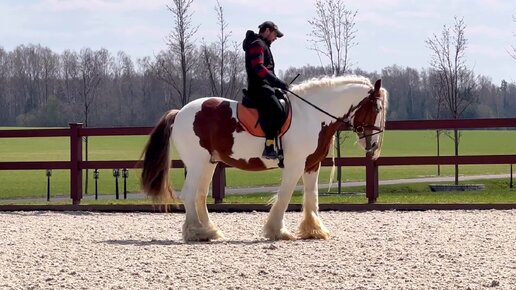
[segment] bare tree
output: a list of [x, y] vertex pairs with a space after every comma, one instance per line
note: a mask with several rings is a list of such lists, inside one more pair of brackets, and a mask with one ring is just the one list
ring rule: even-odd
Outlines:
[[219, 64], [220, 86], [220, 96], [225, 98], [224, 91], [224, 82], [225, 62], [227, 54], [227, 46], [232, 32], [227, 30], [228, 24], [225, 20], [224, 16], [224, 12], [223, 8], [218, 0], [216, 0], [217, 4], [215, 8], [214, 8], [217, 14], [219, 28], [218, 43], [220, 51], [219, 50], [220, 59]]
[[[330, 61], [331, 75], [340, 75], [347, 72], [350, 66], [349, 55], [350, 49], [358, 43], [355, 40], [357, 31], [355, 27], [355, 18], [358, 12], [346, 8], [343, 0], [315, 0], [316, 15], [307, 22], [311, 25], [312, 29], [309, 35], [312, 46], [309, 48], [316, 51], [318, 55], [322, 54]], [[340, 131], [336, 131], [337, 142], [336, 142], [338, 157], [340, 157], [340, 145], [345, 141], [340, 138]], [[337, 169], [338, 180], [341, 180], [341, 168], [339, 165]], [[339, 185], [339, 194], [340, 192], [340, 183]]]
[[210, 89], [212, 96], [220, 96], [217, 83], [218, 83], [215, 69], [216, 71], [217, 56], [215, 52], [216, 48], [212, 47], [215, 45], [210, 45], [206, 44], [203, 39], [203, 43], [201, 47], [201, 52], [203, 60], [204, 67], [206, 70], [206, 74], [210, 85]]
[[59, 56], [48, 48], [41, 48], [40, 53], [41, 60], [42, 64], [42, 76], [43, 86], [44, 96], [43, 94], [45, 104], [47, 102], [50, 96], [55, 96], [56, 92], [56, 83], [59, 76]]
[[233, 99], [237, 98], [237, 91], [242, 87], [238, 84], [240, 80], [239, 73], [244, 70], [243, 66], [239, 63], [244, 63], [242, 54], [236, 43], [233, 44], [233, 48], [230, 47], [230, 37], [232, 32], [228, 30], [228, 24], [224, 17], [224, 11], [219, 1], [217, 0], [217, 4], [214, 8], [217, 14], [219, 32], [216, 42], [210, 45], [203, 42], [201, 49], [202, 57], [204, 66], [207, 71], [207, 77], [209, 81], [212, 95]]
[[[473, 72], [467, 67], [465, 53], [467, 46], [467, 40], [465, 36], [466, 26], [463, 19], [455, 17], [455, 22], [452, 28], [444, 25], [441, 35], [434, 35], [426, 41], [426, 42], [432, 53], [431, 65], [437, 75], [437, 86], [439, 89], [439, 98], [442, 98], [447, 109], [452, 119], [459, 119], [467, 108], [476, 100], [474, 90], [476, 84], [474, 78]], [[459, 132], [455, 128], [453, 138], [454, 142], [455, 156], [458, 156]], [[456, 163], [455, 168], [455, 184], [458, 185], [458, 166]]]
[[197, 31], [199, 26], [193, 26], [191, 21], [193, 13], [189, 11], [194, 0], [173, 0], [171, 5], [167, 5], [168, 10], [173, 14], [174, 22], [174, 26], [168, 37], [167, 42], [170, 51], [172, 55], [177, 55], [179, 59], [172, 58], [173, 61], [169, 63], [162, 61], [157, 62], [160, 67], [159, 72], [163, 72], [169, 75], [175, 75], [177, 71], [178, 82], [172, 80], [168, 78], [170, 84], [179, 95], [180, 101], [182, 106], [189, 102], [191, 95], [191, 70], [196, 61], [195, 54], [195, 48], [193, 38]]
[[310, 34], [312, 45], [310, 48], [318, 53], [323, 55], [329, 60], [332, 74], [339, 75], [348, 71], [350, 66], [349, 55], [350, 49], [358, 44], [355, 40], [357, 31], [355, 25], [355, 18], [358, 12], [346, 8], [343, 0], [316, 0], [315, 4], [316, 12], [316, 16], [307, 22], [312, 26], [312, 30]]
[[240, 95], [241, 90], [245, 87], [245, 80], [246, 76], [245, 71], [245, 66], [244, 55], [239, 44], [237, 42], [233, 42], [233, 48], [228, 51], [227, 61], [225, 61], [227, 74], [227, 81], [228, 85], [225, 91], [225, 97], [232, 99], [237, 99]]
[[9, 61], [7, 52], [0, 46], [0, 109], [3, 113], [0, 116], [0, 124], [7, 125], [11, 116], [11, 106], [9, 98], [8, 90], [9, 80], [9, 73], [10, 71], [8, 61]]
[[[84, 124], [87, 128], [89, 124], [89, 118], [91, 111], [91, 107], [95, 100], [98, 94], [98, 90], [102, 80], [107, 76], [107, 70], [110, 56], [108, 51], [104, 49], [100, 49], [99, 51], [94, 51], [88, 48], [86, 49], [82, 49], [79, 54], [79, 70], [80, 84], [79, 95], [82, 101], [84, 117]], [[88, 143], [88, 137], [85, 137], [85, 160], [88, 161], [89, 152]], [[88, 192], [88, 170], [86, 170], [85, 191], [86, 195]]]
[[[509, 53], [513, 59], [514, 58], [516, 61], [516, 46], [512, 46], [512, 51], [509, 51]], [[513, 16], [513, 22], [515, 22], [516, 24], [516, 16]], [[516, 36], [516, 33], [513, 33], [513, 36]]]
[[146, 60], [148, 66], [152, 72], [152, 74], [164, 84], [166, 88], [166, 94], [164, 97], [164, 103], [169, 107], [180, 107], [184, 105], [179, 97], [176, 103], [175, 93], [176, 94], [181, 97], [181, 87], [179, 83], [179, 79], [178, 72], [175, 68], [176, 68], [177, 57], [170, 51], [161, 51], [156, 57], [155, 61], [148, 59]]
[[72, 107], [78, 102], [78, 91], [79, 71], [79, 58], [77, 53], [69, 50], [65, 50], [61, 56], [61, 71], [60, 75], [63, 82], [64, 98], [67, 103]]

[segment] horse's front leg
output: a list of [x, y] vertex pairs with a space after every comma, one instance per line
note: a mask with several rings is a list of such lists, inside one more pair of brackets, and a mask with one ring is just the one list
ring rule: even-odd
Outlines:
[[330, 234], [320, 219], [318, 211], [319, 210], [318, 203], [318, 184], [319, 168], [314, 172], [305, 172], [303, 175], [304, 192], [303, 207], [303, 219], [299, 227], [299, 236], [303, 239], [330, 239]]
[[269, 213], [267, 221], [264, 227], [264, 236], [270, 240], [294, 240], [295, 236], [286, 229], [284, 225], [284, 214], [287, 208], [296, 185], [302, 174], [303, 165], [301, 163], [300, 166], [287, 166], [283, 171], [282, 180], [276, 199], [273, 204]]

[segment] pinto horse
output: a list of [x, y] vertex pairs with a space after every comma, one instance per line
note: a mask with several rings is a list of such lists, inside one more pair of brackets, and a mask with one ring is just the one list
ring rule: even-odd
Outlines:
[[[385, 124], [388, 92], [381, 86], [381, 80], [377, 80], [374, 86], [367, 78], [355, 76], [341, 76], [314, 79], [292, 87], [288, 94], [290, 100], [292, 113], [290, 126], [281, 138], [284, 151], [284, 165], [280, 187], [269, 213], [263, 232], [264, 236], [271, 240], [289, 240], [297, 238], [284, 225], [284, 215], [296, 185], [302, 176], [304, 186], [303, 215], [298, 234], [301, 239], [329, 239], [330, 234], [320, 219], [318, 208], [318, 178], [321, 161], [327, 156], [335, 132], [342, 126], [352, 129], [358, 135], [358, 144], [375, 160], [380, 154]], [[278, 161], [261, 158], [264, 142], [264, 138], [254, 136], [246, 131], [239, 121], [237, 113], [238, 103], [234, 100], [212, 97], [197, 99], [187, 104], [180, 110], [171, 110], [164, 115], [153, 130], [143, 153], [144, 158], [141, 182], [142, 189], [156, 201], [167, 202], [176, 199], [175, 193], [171, 187], [168, 174], [170, 166], [170, 139], [173, 140], [176, 149], [187, 170], [186, 179], [179, 196], [184, 205], [186, 216], [181, 232], [185, 241], [206, 241], [221, 238], [223, 233], [210, 221], [206, 203], [210, 183], [218, 161], [243, 170], [264, 170], [278, 167]]]

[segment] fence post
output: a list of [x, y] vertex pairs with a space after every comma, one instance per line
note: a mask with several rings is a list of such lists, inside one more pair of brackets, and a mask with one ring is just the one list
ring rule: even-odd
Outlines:
[[80, 163], [82, 160], [82, 138], [79, 133], [80, 128], [82, 128], [82, 123], [69, 123], [70, 129], [70, 192], [70, 196], [72, 200], [72, 205], [79, 205], [82, 197], [82, 170], [80, 167]]
[[368, 204], [376, 203], [376, 202], [378, 195], [378, 167], [375, 160], [373, 160], [371, 155], [368, 154], [366, 157], [367, 158], [366, 165], [366, 195], [368, 199]]
[[225, 187], [226, 183], [225, 172], [225, 167], [222, 163], [218, 163], [213, 176], [212, 183], [212, 196], [216, 204], [218, 203], [222, 203], [225, 196]]

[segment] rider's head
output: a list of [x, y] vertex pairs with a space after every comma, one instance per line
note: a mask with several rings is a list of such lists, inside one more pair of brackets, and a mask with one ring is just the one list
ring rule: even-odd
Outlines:
[[259, 34], [265, 39], [266, 39], [272, 43], [276, 38], [280, 38], [284, 35], [283, 34], [278, 28], [278, 26], [271, 21], [266, 21], [259, 25]]

